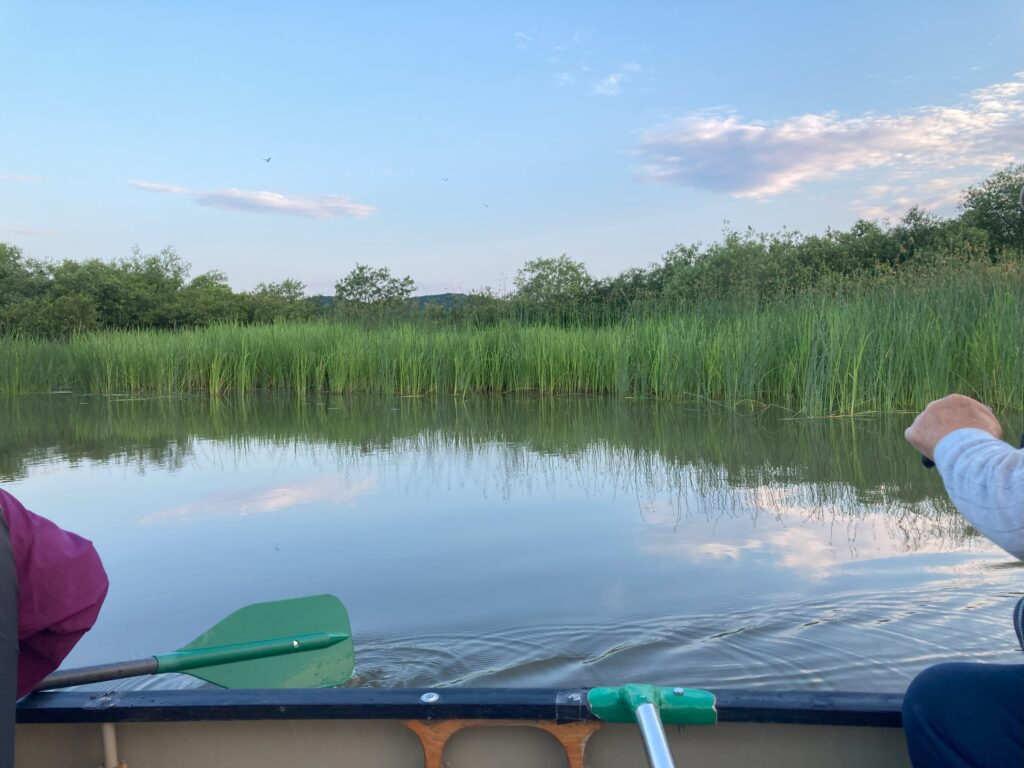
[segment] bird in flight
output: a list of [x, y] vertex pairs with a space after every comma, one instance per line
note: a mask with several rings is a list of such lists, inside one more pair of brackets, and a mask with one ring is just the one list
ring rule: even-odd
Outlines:
[[443, 182], [447, 182], [448, 181], [450, 177], [442, 177], [441, 179]]
[[483, 204], [485, 208], [489, 208], [489, 204], [485, 203]]
[[263, 158], [265, 162], [269, 163], [270, 162], [272, 158], [270, 157], [265, 157], [267, 158]]

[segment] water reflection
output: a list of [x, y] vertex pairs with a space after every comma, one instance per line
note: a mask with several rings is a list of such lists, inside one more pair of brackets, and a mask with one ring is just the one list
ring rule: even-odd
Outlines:
[[937, 473], [924, 471], [901, 437], [908, 418], [807, 421], [636, 401], [516, 398], [475, 399], [351, 398], [301, 402], [293, 399], [111, 398], [52, 396], [0, 401], [6, 436], [0, 445], [0, 479], [34, 508], [97, 541], [114, 585], [101, 623], [76, 651], [76, 663], [92, 663], [175, 648], [244, 603], [328, 591], [346, 600], [357, 636], [357, 680], [362, 685], [594, 685], [631, 679], [716, 685], [898, 689], [925, 663], [951, 655], [1013, 660], [1013, 636], [1008, 617], [1019, 573], [1000, 552], [974, 534], [946, 501]]
[[235, 491], [210, 493], [189, 504], [173, 506], [139, 518], [140, 523], [149, 524], [167, 521], [182, 521], [214, 515], [234, 515], [243, 517], [254, 514], [300, 509], [306, 505], [330, 500], [333, 504], [348, 504], [373, 491], [376, 484], [370, 477], [352, 483], [345, 478], [333, 475], [320, 475], [286, 485]]
[[[706, 508], [721, 489], [787, 488], [806, 507], [878, 505], [935, 517], [950, 512], [936, 474], [922, 472], [901, 437], [908, 418], [824, 420], [791, 420], [770, 412], [755, 418], [721, 409], [697, 410], [664, 403], [583, 398], [569, 399], [348, 398], [299, 403], [286, 398], [108, 398], [56, 395], [0, 400], [5, 435], [0, 450], [0, 480], [8, 483], [26, 476], [32, 467], [62, 461], [72, 466], [84, 461], [117, 462], [138, 469], [182, 470], [209, 443], [231, 448], [236, 462], [258, 447], [288, 448], [316, 459], [325, 445], [350, 453], [408, 452], [470, 455], [479, 448], [500, 445], [505, 448], [507, 479], [550, 489], [563, 481], [551, 475], [549, 457], [560, 457], [582, 477], [605, 482], [594, 490], [606, 493], [610, 484], [627, 490], [668, 484], [700, 494]], [[740, 504], [731, 496], [714, 506]], [[233, 460], [229, 451], [218, 459]]]

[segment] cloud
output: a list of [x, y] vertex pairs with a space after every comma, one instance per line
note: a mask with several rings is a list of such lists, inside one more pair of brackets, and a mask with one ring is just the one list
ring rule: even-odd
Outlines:
[[[846, 118], [834, 113], [800, 115], [774, 121], [749, 121], [731, 113], [717, 111], [693, 113], [647, 131], [636, 152], [647, 161], [638, 171], [642, 178], [757, 199], [774, 197], [812, 182], [832, 179], [846, 174], [875, 170], [891, 177], [870, 189], [873, 196], [887, 196], [891, 205], [898, 194], [934, 208], [955, 200], [964, 178], [977, 178], [977, 174], [957, 174], [968, 169], [990, 171], [1014, 162], [1024, 156], [1024, 71], [1013, 80], [973, 91], [960, 106], [925, 106], [905, 114], [868, 114]], [[884, 211], [885, 204], [873, 206]]]
[[611, 96], [620, 94], [624, 83], [634, 74], [640, 72], [642, 68], [639, 64], [632, 63], [628, 63], [621, 66], [618, 71], [614, 72], [603, 78], [591, 84], [591, 93], [598, 95], [606, 95]]
[[46, 237], [56, 234], [54, 230], [27, 227], [13, 226], [3, 228], [3, 231], [13, 234], [18, 235]]
[[621, 93], [621, 85], [623, 77], [622, 73], [614, 73], [602, 79], [593, 83], [591, 89], [593, 94], [602, 95], [617, 95]]
[[150, 182], [138, 180], [133, 180], [128, 183], [138, 188], [148, 191], [176, 194], [191, 194], [187, 188], [174, 185]]
[[201, 206], [258, 213], [273, 213], [323, 219], [347, 217], [365, 218], [377, 210], [371, 206], [351, 202], [346, 196], [327, 196], [311, 197], [291, 196], [269, 191], [249, 191], [230, 188], [223, 190], [208, 192], [195, 191], [176, 185], [138, 180], [131, 180], [129, 184], [145, 191], [188, 196]]
[[0, 174], [0, 183], [26, 183], [35, 182], [43, 180], [43, 176], [31, 175], [7, 174]]
[[592, 37], [594, 30], [592, 27], [582, 27], [576, 29], [571, 36], [571, 42], [574, 44], [578, 44], [588, 42]]
[[325, 196], [310, 198], [286, 195], [265, 191], [246, 191], [235, 189], [228, 189], [222, 191], [196, 194], [195, 198], [200, 205], [235, 210], [288, 214], [313, 218], [337, 218], [345, 216], [364, 218], [373, 213], [375, 209], [370, 206], [352, 203], [346, 196]]
[[533, 41], [533, 38], [524, 32], [516, 32], [514, 36], [515, 48], [521, 50], [526, 50]]

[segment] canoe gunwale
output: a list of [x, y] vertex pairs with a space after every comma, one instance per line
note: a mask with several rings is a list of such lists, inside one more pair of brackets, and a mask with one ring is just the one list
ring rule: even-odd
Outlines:
[[[337, 719], [452, 720], [526, 720], [562, 723], [596, 721], [585, 706], [587, 689], [489, 688], [423, 688], [389, 689], [351, 688], [240, 690], [204, 688], [188, 690], [59, 691], [36, 693], [22, 700], [17, 706], [17, 723], [71, 723]], [[720, 722], [749, 723], [770, 723], [901, 728], [902, 695], [850, 692], [778, 691], [714, 689]], [[420, 698], [426, 693], [438, 694], [437, 701], [426, 703]]]

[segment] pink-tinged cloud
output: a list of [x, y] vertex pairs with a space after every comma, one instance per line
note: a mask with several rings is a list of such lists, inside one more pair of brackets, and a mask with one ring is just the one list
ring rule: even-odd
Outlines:
[[191, 194], [187, 188], [174, 185], [150, 182], [139, 180], [131, 180], [129, 183], [137, 188], [147, 191], [175, 194]]
[[3, 231], [12, 234], [39, 237], [47, 237], [55, 234], [54, 230], [27, 227], [14, 226], [3, 228]]
[[326, 219], [347, 217], [364, 218], [375, 212], [375, 207], [352, 202], [346, 196], [325, 196], [313, 197], [291, 196], [269, 191], [246, 191], [232, 188], [209, 192], [195, 191], [175, 185], [137, 180], [128, 182], [139, 189], [147, 191], [188, 196], [201, 206], [258, 213], [268, 213], [301, 216], [309, 218]]
[[[920, 194], [928, 198], [924, 204], [936, 207], [945, 204], [962, 186], [963, 170], [992, 171], [1024, 158], [1024, 71], [1015, 80], [975, 90], [961, 106], [927, 106], [906, 114], [842, 117], [835, 113], [800, 115], [776, 121], [746, 121], [734, 114], [696, 113], [652, 129], [643, 136], [637, 153], [647, 160], [639, 172], [645, 180], [666, 182], [763, 200], [812, 182], [826, 180], [855, 172], [874, 170], [885, 176], [884, 182], [869, 189], [889, 191], [890, 185], [920, 202]], [[977, 181], [977, 173], [965, 175]]]
[[198, 193], [194, 196], [198, 203], [205, 206], [245, 211], [288, 214], [313, 218], [337, 218], [347, 216], [364, 219], [375, 211], [374, 207], [350, 202], [347, 197], [339, 196], [306, 197], [290, 196], [267, 191], [246, 191], [235, 189], [229, 189], [218, 192]]

